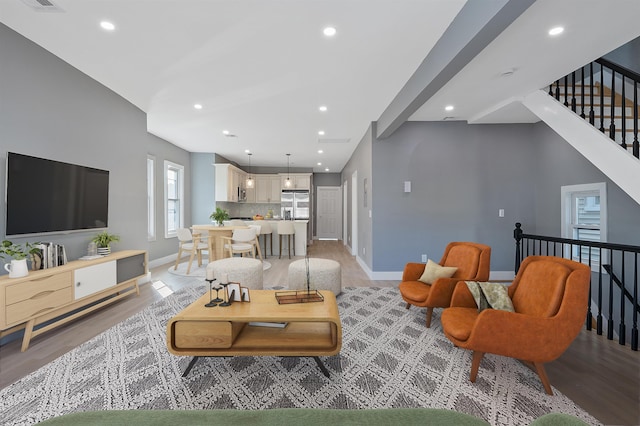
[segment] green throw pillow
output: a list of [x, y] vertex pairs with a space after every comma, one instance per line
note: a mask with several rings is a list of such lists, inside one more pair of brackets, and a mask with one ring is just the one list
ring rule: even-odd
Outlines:
[[478, 312], [490, 308], [512, 312], [515, 311], [511, 300], [508, 294], [508, 290], [506, 286], [500, 283], [465, 281], [468, 287], [473, 296], [478, 308]]

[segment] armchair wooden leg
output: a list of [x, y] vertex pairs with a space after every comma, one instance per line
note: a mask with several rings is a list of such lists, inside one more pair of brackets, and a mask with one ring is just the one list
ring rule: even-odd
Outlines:
[[426, 327], [429, 328], [430, 328], [432, 317], [433, 312], [433, 308], [432, 307], [428, 307], [427, 309], [426, 316]]
[[553, 395], [552, 389], [545, 369], [542, 363], [536, 363], [534, 362], [533, 364], [535, 367], [538, 375], [542, 383], [545, 390], [548, 395]]
[[405, 309], [409, 310], [408, 309], [410, 308], [411, 304], [409, 303], [407, 303]]
[[473, 353], [471, 370], [470, 377], [470, 381], [474, 383], [475, 383], [480, 363], [485, 353], [477, 351], [474, 351]]

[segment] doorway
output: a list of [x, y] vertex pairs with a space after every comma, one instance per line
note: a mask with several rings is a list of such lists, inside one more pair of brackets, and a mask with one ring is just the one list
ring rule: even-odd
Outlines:
[[317, 239], [340, 239], [341, 235], [340, 229], [341, 203], [341, 186], [317, 186]]

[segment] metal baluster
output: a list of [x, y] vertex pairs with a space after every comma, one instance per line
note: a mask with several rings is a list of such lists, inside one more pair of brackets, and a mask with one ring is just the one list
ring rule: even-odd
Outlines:
[[573, 112], [576, 112], [576, 105], [575, 86], [575, 72], [576, 71], [572, 72], [572, 84], [571, 103], [571, 108]]
[[621, 126], [622, 137], [621, 144], [622, 148], [627, 149], [626, 138], [626, 107], [625, 84], [625, 76], [621, 74], [622, 78], [622, 90], [621, 95], [622, 99]]
[[564, 77], [564, 98], [565, 96], [564, 104], [567, 108], [569, 106], [568, 97], [568, 75]]
[[600, 95], [600, 130], [603, 134], [605, 132], [604, 123], [604, 82], [603, 84], [604, 72], [603, 66], [604, 65], [600, 64], [600, 85], [599, 89]]
[[616, 95], [615, 88], [615, 71], [611, 70], [612, 75], [611, 82], [610, 99], [611, 97], [610, 114], [610, 118], [609, 135], [610, 139], [615, 140], [615, 99]]
[[559, 79], [554, 83], [556, 84], [555, 95], [556, 100], [560, 101], [560, 88], [559, 90], [560, 85], [560, 81]]
[[636, 158], [640, 158], [640, 144], [638, 138], [638, 119], [639, 121], [638, 112], [638, 108], [639, 108], [637, 96], [638, 94], [638, 90], [637, 81], [634, 81], [634, 99], [633, 106], [634, 128], [633, 154]]
[[594, 87], [593, 82], [593, 62], [591, 62], [589, 66], [590, 66], [590, 104], [589, 121], [591, 125], [594, 125], [595, 121], [594, 103], [593, 90]]
[[638, 348], [638, 314], [637, 309], [634, 308], [638, 306], [638, 253], [634, 253], [634, 278], [633, 301], [633, 323], [631, 335], [631, 349], [637, 352]]
[[625, 288], [626, 290], [625, 281], [625, 252], [623, 249], [622, 254], [622, 266], [621, 281], [622, 285], [620, 295], [620, 313], [619, 336], [619, 345], [625, 345], [626, 339], [625, 311]]
[[585, 108], [585, 100], [584, 96], [585, 88], [585, 74], [584, 67], [585, 66], [581, 67], [581, 79], [582, 77], [581, 84], [581, 113], [580, 115], [584, 120], [586, 116], [584, 106]]
[[613, 340], [613, 332], [614, 328], [613, 315], [613, 279], [612, 274], [614, 270], [614, 266], [613, 251], [609, 248], [610, 264], [610, 268], [611, 272], [609, 275], [609, 290], [608, 311], [608, 315], [607, 340]]
[[600, 263], [598, 279], [598, 312], [596, 320], [597, 330], [598, 335], [603, 335], [603, 328], [602, 305], [603, 292], [602, 283], [602, 248], [599, 248], [599, 255]]
[[[590, 275], [589, 286], [588, 309], [586, 319], [586, 329], [591, 331], [592, 327], [592, 304], [591, 302], [592, 298], [591, 296], [592, 292], [591, 273]], [[589, 260], [588, 262], [590, 271], [592, 268], [592, 248], [593, 247], [589, 246]]]

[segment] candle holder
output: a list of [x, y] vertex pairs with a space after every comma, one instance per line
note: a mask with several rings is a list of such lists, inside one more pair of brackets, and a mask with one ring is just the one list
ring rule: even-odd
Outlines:
[[220, 285], [224, 288], [224, 292], [223, 295], [225, 300], [221, 303], [219, 305], [220, 307], [224, 307], [231, 306], [231, 301], [229, 300], [229, 296], [227, 292], [227, 288], [230, 283], [226, 282], [228, 283], [220, 283]]
[[203, 306], [207, 307], [213, 307], [217, 306], [219, 301], [217, 297], [215, 301], [212, 297], [212, 283], [217, 280], [215, 278], [213, 279], [206, 279], [206, 281], [208, 281], [210, 285], [210, 301]]
[[216, 292], [216, 298], [212, 301], [218, 303], [225, 301], [223, 299], [219, 297], [219, 291], [222, 290], [223, 287], [219, 286], [213, 288]]

